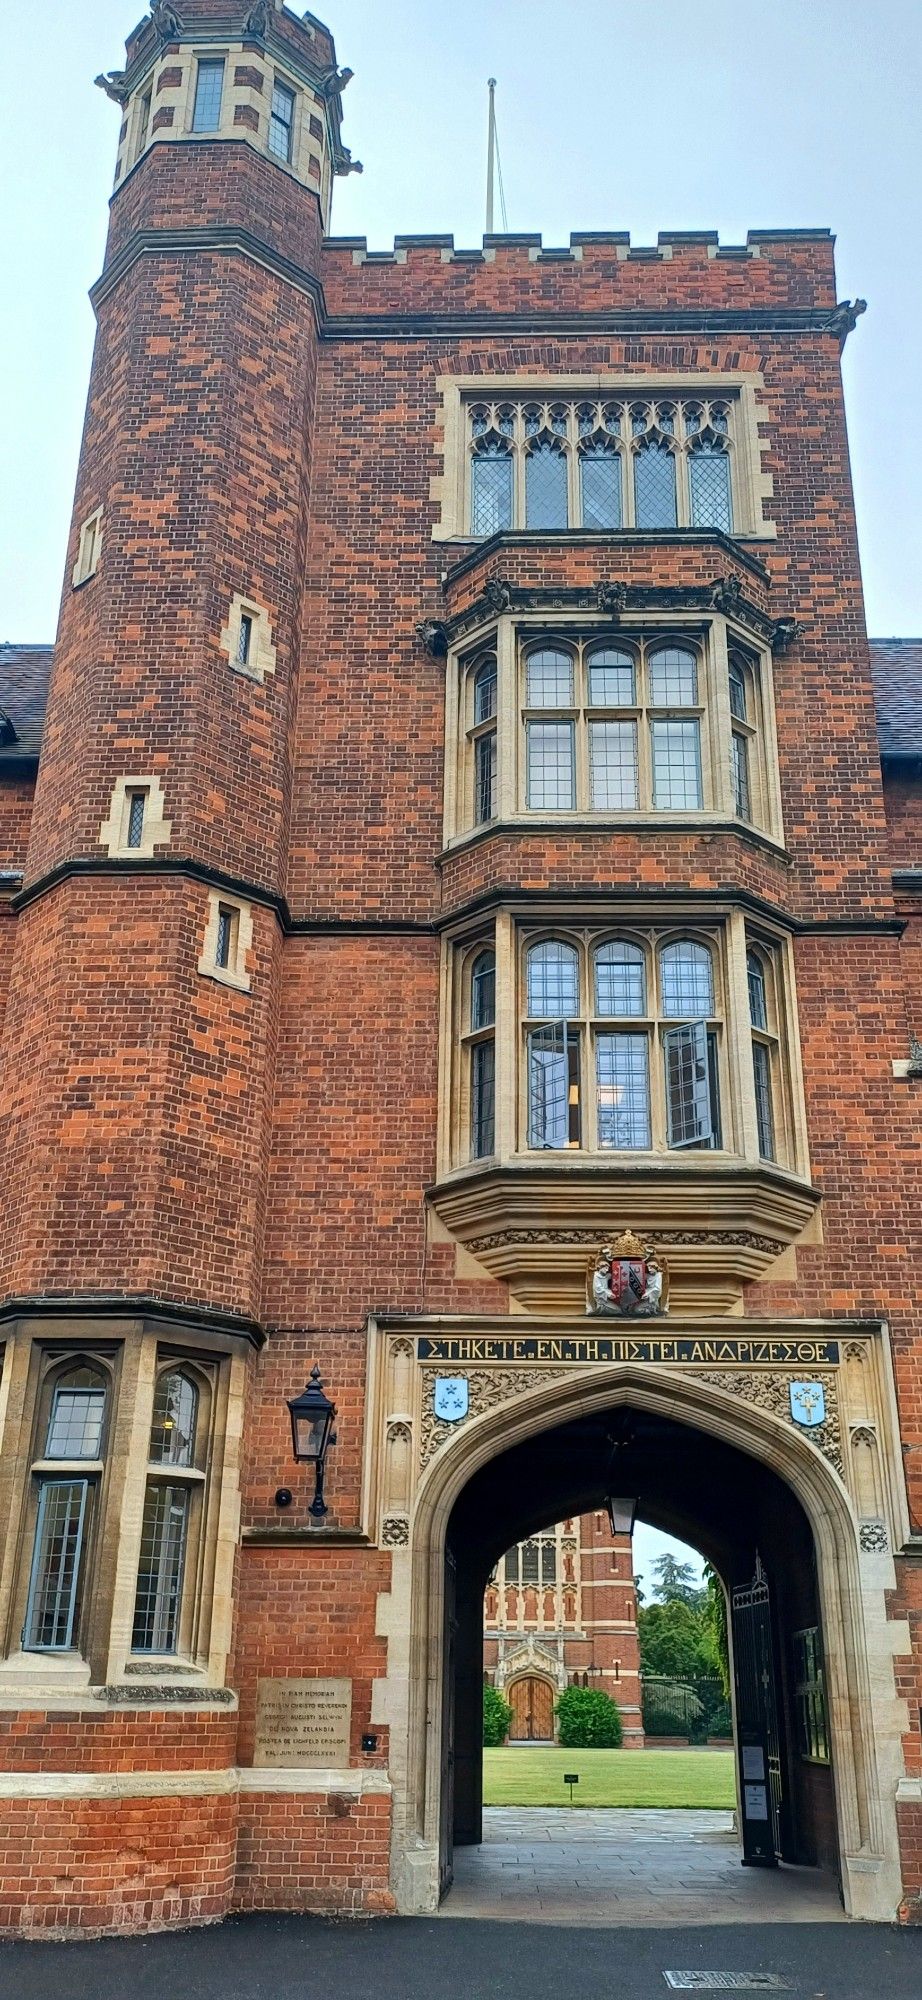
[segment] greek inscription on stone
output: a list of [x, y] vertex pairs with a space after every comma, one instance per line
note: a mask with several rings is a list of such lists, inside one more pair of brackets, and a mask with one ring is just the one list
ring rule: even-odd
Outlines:
[[348, 1678], [260, 1678], [258, 1685], [254, 1762], [255, 1766], [343, 1768], [349, 1763], [352, 1685]]
[[418, 1337], [416, 1358], [444, 1363], [499, 1363], [522, 1362], [580, 1364], [623, 1362], [642, 1362], [678, 1365], [798, 1366], [838, 1363], [840, 1345], [834, 1340], [807, 1338], [696, 1336], [653, 1337], [481, 1336]]

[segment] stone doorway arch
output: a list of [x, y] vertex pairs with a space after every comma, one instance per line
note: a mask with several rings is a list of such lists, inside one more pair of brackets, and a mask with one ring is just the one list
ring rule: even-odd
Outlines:
[[[713, 1440], [723, 1440], [776, 1474], [800, 1503], [812, 1531], [825, 1642], [835, 1781], [835, 1817], [845, 1906], [850, 1915], [893, 1922], [902, 1895], [894, 1804], [901, 1765], [899, 1738], [906, 1721], [892, 1679], [895, 1633], [887, 1625], [884, 1579], [860, 1559], [857, 1515], [842, 1479], [825, 1457], [774, 1413], [678, 1371], [615, 1362], [586, 1375], [547, 1380], [463, 1424], [430, 1462], [419, 1481], [394, 1596], [405, 1605], [405, 1624], [395, 1603], [391, 1634], [394, 1680], [404, 1699], [391, 1705], [391, 1771], [395, 1783], [393, 1881], [399, 1907], [406, 1913], [431, 1911], [438, 1901], [445, 1546], [451, 1511], [475, 1474], [518, 1444], [591, 1412], [610, 1412], [621, 1406], [664, 1414]], [[873, 1688], [875, 1731], [867, 1727]]]

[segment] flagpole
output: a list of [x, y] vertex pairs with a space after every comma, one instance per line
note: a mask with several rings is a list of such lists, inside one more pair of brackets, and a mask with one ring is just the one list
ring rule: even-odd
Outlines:
[[491, 77], [488, 81], [489, 102], [488, 121], [488, 147], [486, 205], [486, 234], [492, 234], [494, 229], [494, 169], [496, 146], [495, 99], [496, 79]]

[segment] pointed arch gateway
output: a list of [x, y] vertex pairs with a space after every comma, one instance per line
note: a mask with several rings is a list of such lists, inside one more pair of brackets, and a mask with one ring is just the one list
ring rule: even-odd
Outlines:
[[[398, 1746], [398, 1727], [392, 1729], [392, 1769], [395, 1779], [393, 1873], [398, 1906], [407, 1913], [431, 1911], [445, 1882], [446, 1769], [458, 1767], [443, 1751], [443, 1716], [463, 1689], [463, 1677], [447, 1688], [445, 1670], [445, 1573], [452, 1519], [468, 1494], [467, 1531], [479, 1478], [502, 1476], [502, 1461], [528, 1443], [550, 1447], [556, 1432], [627, 1409], [640, 1417], [686, 1428], [695, 1439], [700, 1463], [730, 1449], [785, 1493], [808, 1527], [815, 1564], [815, 1587], [825, 1655], [834, 1793], [830, 1787], [843, 1900], [849, 1915], [893, 1922], [902, 1895], [894, 1802], [900, 1768], [898, 1722], [890, 1733], [869, 1728], [872, 1694], [878, 1719], [889, 1693], [896, 1718], [899, 1706], [893, 1693], [893, 1633], [887, 1631], [883, 1587], [870, 1589], [860, 1564], [856, 1515], [844, 1483], [832, 1465], [791, 1426], [769, 1411], [690, 1375], [624, 1363], [594, 1368], [592, 1379], [566, 1377], [541, 1384], [463, 1424], [433, 1458], [419, 1483], [407, 1551], [406, 1737]], [[480, 1592], [492, 1561], [510, 1539], [507, 1522], [498, 1524], [491, 1543], [487, 1524]], [[707, 1549], [707, 1534], [694, 1534], [695, 1501], [690, 1495], [685, 1535]], [[667, 1526], [667, 1516], [651, 1497], [643, 1516]], [[558, 1506], [557, 1493], [547, 1504], [548, 1519]], [[563, 1510], [577, 1512], [584, 1496]], [[451, 1630], [459, 1630], [454, 1604]]]

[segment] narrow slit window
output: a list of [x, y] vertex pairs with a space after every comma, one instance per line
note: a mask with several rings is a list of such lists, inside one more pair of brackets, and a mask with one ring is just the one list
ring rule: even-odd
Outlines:
[[192, 127], [194, 132], [210, 132], [218, 129], [221, 121], [221, 108], [225, 64], [223, 58], [213, 59], [199, 59], [197, 68]]
[[230, 969], [235, 962], [239, 920], [239, 913], [230, 907], [221, 905], [218, 910], [215, 952], [215, 964], [222, 969]]
[[168, 1655], [177, 1651], [177, 1644], [189, 1510], [189, 1493], [186, 1487], [151, 1481], [148, 1485], [142, 1524], [141, 1547], [132, 1638], [132, 1651]]
[[126, 846], [131, 849], [138, 849], [142, 846], [147, 796], [146, 790], [131, 790], [128, 795], [128, 806]]
[[241, 612], [237, 649], [237, 658], [238, 664], [246, 666], [250, 663], [254, 629], [254, 619], [252, 614], [247, 612]]

